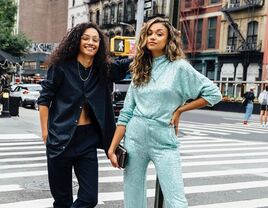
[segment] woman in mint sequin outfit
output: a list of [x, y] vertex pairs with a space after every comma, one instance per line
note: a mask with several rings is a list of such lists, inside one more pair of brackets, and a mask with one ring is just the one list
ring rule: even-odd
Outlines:
[[[120, 113], [115, 134], [108, 153], [111, 162], [114, 167], [119, 167], [114, 152], [123, 137], [125, 136], [125, 146], [128, 152], [129, 156], [127, 165], [124, 171], [124, 182], [125, 208], [147, 208], [146, 189], [146, 174], [148, 165], [151, 160], [154, 164], [164, 196], [166, 208], [184, 208], [188, 207], [184, 192], [184, 187], [181, 172], [180, 156], [179, 151], [180, 142], [177, 136], [178, 132], [178, 126], [180, 117], [183, 112], [218, 103], [221, 99], [221, 94], [218, 88], [208, 79], [197, 71], [184, 59], [184, 55], [182, 50], [178, 31], [167, 21], [161, 18], [154, 18], [146, 23], [141, 30], [139, 42], [138, 41], [136, 55], [131, 66], [133, 77], [125, 99], [124, 106]], [[187, 104], [184, 103], [191, 98], [193, 101]]]

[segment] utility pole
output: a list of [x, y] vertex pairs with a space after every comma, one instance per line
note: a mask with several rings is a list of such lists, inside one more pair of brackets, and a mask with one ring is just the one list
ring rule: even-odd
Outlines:
[[138, 0], [137, 9], [137, 18], [136, 27], [136, 31], [135, 38], [136, 36], [136, 41], [138, 41], [139, 36], [141, 27], [142, 27], [144, 20], [144, 0]]

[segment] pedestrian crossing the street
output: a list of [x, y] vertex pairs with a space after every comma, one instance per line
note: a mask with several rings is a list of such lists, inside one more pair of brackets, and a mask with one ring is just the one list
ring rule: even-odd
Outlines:
[[[195, 122], [181, 122], [180, 126], [186, 135], [179, 137], [180, 141], [180, 148], [185, 189], [190, 208], [221, 208], [225, 207], [236, 208], [259, 208], [268, 207], [268, 149], [267, 142], [247, 141], [237, 140], [229, 138], [222, 138], [222, 134], [218, 134], [214, 132], [229, 134], [238, 134], [241, 132], [246, 134], [259, 133], [263, 132], [268, 133], [268, 129], [261, 129], [255, 124], [246, 127], [238, 123], [230, 125], [226, 124], [206, 124]], [[50, 208], [53, 202], [48, 188], [46, 162], [45, 148], [39, 136], [32, 134], [0, 134], [0, 208]], [[104, 152], [100, 150], [98, 151], [99, 165], [99, 201], [98, 208], [102, 208], [123, 207], [123, 176], [122, 171], [112, 167]], [[153, 164], [149, 164], [147, 175], [147, 193], [148, 201], [152, 203], [147, 207], [153, 207], [153, 203], [155, 195], [155, 183], [156, 177]], [[77, 187], [77, 181], [74, 176], [73, 182], [75, 191]]]

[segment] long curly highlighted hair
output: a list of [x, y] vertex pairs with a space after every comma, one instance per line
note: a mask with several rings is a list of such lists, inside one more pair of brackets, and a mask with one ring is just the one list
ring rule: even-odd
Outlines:
[[153, 24], [157, 23], [161, 23], [167, 28], [168, 32], [168, 36], [167, 43], [165, 49], [165, 54], [167, 58], [171, 61], [177, 60], [178, 59], [185, 58], [184, 51], [183, 53], [182, 47], [181, 36], [180, 32], [171, 25], [168, 20], [160, 17], [157, 17], [152, 19], [145, 23], [141, 29], [140, 35], [138, 43], [136, 47], [136, 54], [132, 63], [130, 67], [130, 71], [132, 72], [134, 86], [138, 87], [146, 85], [149, 81], [151, 77], [152, 63], [153, 58], [151, 53], [146, 46], [148, 35], [147, 36], [148, 31]]
[[83, 23], [79, 24], [74, 27], [64, 36], [62, 40], [58, 46], [52, 53], [48, 59], [46, 63], [50, 66], [56, 64], [57, 64], [62, 61], [64, 61], [76, 59], [79, 53], [81, 37], [87, 28], [92, 28], [96, 29], [98, 33], [100, 38], [100, 42], [98, 51], [94, 57], [94, 66], [98, 66], [98, 72], [105, 76], [106, 78], [108, 71], [108, 66], [109, 60], [107, 54], [107, 43], [106, 38], [103, 33], [96, 24], [92, 23], [88, 22], [90, 23]]

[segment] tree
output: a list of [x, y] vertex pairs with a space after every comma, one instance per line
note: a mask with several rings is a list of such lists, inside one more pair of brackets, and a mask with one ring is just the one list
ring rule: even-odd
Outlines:
[[0, 0], [0, 49], [5, 51], [15, 56], [20, 56], [24, 54], [27, 50], [27, 49], [30, 44], [30, 40], [26, 38], [25, 34], [20, 33], [16, 34], [13, 34], [13, 30], [15, 25], [16, 19], [17, 10], [17, 6], [14, 2], [13, 0]]

